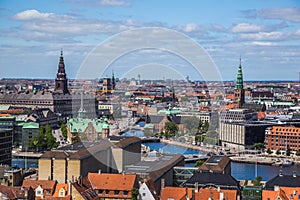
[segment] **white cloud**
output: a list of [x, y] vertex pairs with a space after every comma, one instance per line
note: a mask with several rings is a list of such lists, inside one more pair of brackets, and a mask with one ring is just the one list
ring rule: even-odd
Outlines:
[[241, 23], [236, 25], [231, 29], [233, 33], [245, 33], [260, 32], [264, 30], [265, 28], [262, 26], [257, 25], [253, 24], [245, 23]]
[[294, 22], [300, 22], [300, 8], [278, 8], [276, 9], [266, 9], [260, 10], [257, 14], [257, 16], [262, 18], [271, 19], [286, 20]]
[[14, 18], [12, 19], [19, 20], [41, 20], [46, 19], [54, 15], [53, 13], [42, 13], [36, 10], [25, 10], [25, 11], [18, 13], [12, 17]]
[[100, 5], [105, 6], [128, 6], [131, 5], [127, 2], [120, 0], [101, 0], [100, 3]]
[[240, 38], [242, 39], [251, 40], [257, 40], [259, 41], [264, 40], [268, 41], [273, 40], [284, 40], [286, 36], [284, 33], [280, 32], [260, 32], [258, 33], [254, 33], [240, 34]]
[[255, 41], [251, 43], [251, 44], [259, 46], [274, 46], [275, 44], [271, 42], [263, 42], [259, 41]]
[[186, 32], [191, 32], [199, 30], [199, 25], [198, 25], [194, 23], [190, 23], [186, 24], [185, 28], [183, 30]]

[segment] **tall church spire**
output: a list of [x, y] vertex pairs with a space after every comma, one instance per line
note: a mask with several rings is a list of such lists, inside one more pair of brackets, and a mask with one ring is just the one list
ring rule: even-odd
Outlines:
[[242, 72], [241, 57], [240, 58], [240, 63], [238, 69], [236, 84], [234, 92], [235, 99], [236, 105], [237, 103], [238, 108], [241, 108], [245, 102], [245, 94], [243, 86], [243, 76]]
[[55, 83], [55, 87], [54, 92], [56, 93], [60, 93], [65, 94], [69, 93], [68, 88], [68, 83], [65, 70], [65, 67], [63, 55], [63, 51], [61, 49], [61, 53], [58, 66], [58, 71], [56, 75]]
[[236, 85], [235, 89], [243, 89], [243, 76], [242, 71], [241, 60], [241, 56], [240, 59], [240, 63], [238, 69], [236, 84]]

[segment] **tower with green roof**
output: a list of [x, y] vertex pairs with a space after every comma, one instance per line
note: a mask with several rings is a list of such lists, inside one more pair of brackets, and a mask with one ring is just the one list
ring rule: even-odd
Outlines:
[[234, 91], [234, 93], [235, 103], [236, 103], [238, 108], [241, 108], [245, 102], [245, 92], [243, 86], [243, 78], [241, 62], [241, 57], [240, 59], [240, 63], [238, 69], [236, 84]]

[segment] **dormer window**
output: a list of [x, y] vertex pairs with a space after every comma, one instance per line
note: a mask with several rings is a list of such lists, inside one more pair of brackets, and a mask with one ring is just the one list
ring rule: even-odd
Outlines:
[[119, 193], [120, 191], [118, 190], [114, 190], [114, 195], [119, 195]]
[[51, 194], [51, 190], [50, 189], [46, 189], [46, 194], [49, 195]]
[[124, 190], [123, 193], [124, 196], [127, 196], [129, 192], [128, 190]]

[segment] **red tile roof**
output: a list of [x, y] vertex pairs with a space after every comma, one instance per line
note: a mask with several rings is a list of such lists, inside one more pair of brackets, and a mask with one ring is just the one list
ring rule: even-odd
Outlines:
[[118, 190], [131, 190], [134, 186], [137, 176], [136, 174], [116, 174], [100, 173], [102, 174], [96, 173], [88, 173], [88, 178], [92, 185], [93, 189], [99, 189]]
[[22, 186], [27, 189], [27, 188], [32, 187], [34, 189], [36, 189], [39, 185], [44, 189], [52, 189], [50, 190], [54, 189], [55, 186], [57, 182], [54, 180], [24, 180]]
[[192, 192], [193, 188], [189, 188], [173, 187], [163, 187], [161, 191], [161, 200], [168, 200], [168, 198], [173, 198], [175, 200], [181, 200], [186, 199], [186, 190], [188, 190], [188, 197], [191, 198], [192, 196]]

